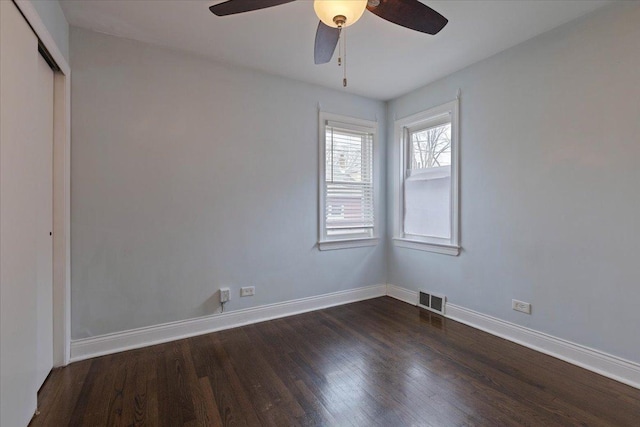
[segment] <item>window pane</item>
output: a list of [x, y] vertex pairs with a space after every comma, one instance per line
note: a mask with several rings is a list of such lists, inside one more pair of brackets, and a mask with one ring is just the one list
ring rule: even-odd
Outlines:
[[411, 142], [410, 153], [411, 159], [409, 168], [413, 170], [418, 169], [424, 169], [451, 165], [451, 123], [447, 123], [442, 125], [432, 127], [412, 132], [411, 135]]

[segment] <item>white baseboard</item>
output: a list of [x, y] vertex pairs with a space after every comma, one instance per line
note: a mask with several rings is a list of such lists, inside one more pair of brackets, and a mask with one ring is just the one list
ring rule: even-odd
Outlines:
[[417, 305], [419, 300], [418, 297], [418, 292], [410, 290], [391, 284], [387, 284], [387, 296], [389, 296], [412, 305]]
[[71, 340], [71, 363], [99, 356], [172, 341], [222, 330], [325, 308], [387, 295], [387, 285], [376, 285], [294, 300], [192, 319], [173, 322], [77, 340]]
[[[456, 305], [446, 302], [445, 317], [535, 350], [602, 375], [633, 387], [640, 389], [640, 364], [633, 362], [581, 345], [537, 331]], [[405, 289], [394, 285], [387, 285], [387, 295], [416, 306], [419, 292]]]

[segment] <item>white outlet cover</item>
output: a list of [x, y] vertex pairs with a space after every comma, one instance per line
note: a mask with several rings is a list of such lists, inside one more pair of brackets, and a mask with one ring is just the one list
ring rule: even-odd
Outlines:
[[253, 286], [249, 287], [242, 287], [240, 291], [240, 296], [242, 297], [251, 296], [255, 295], [255, 287]]
[[522, 312], [527, 314], [531, 314], [531, 304], [529, 303], [517, 300], [513, 299], [515, 300], [512, 300], [512, 309], [516, 311]]

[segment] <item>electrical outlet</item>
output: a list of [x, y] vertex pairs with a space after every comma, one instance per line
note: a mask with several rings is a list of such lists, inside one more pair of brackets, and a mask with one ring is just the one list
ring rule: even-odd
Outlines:
[[527, 314], [531, 314], [531, 304], [526, 302], [519, 301], [514, 299], [513, 301], [512, 299], [512, 309], [516, 311], [522, 312]]
[[240, 291], [240, 295], [241, 297], [254, 296], [255, 294], [255, 286], [252, 286], [248, 287], [241, 287]]
[[221, 288], [220, 291], [220, 302], [223, 303], [224, 303], [230, 300], [230, 289], [228, 288]]

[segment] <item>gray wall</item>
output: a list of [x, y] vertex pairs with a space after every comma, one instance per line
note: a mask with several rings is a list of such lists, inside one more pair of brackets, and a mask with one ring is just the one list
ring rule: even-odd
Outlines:
[[[75, 339], [210, 314], [219, 309], [216, 292], [222, 285], [231, 287], [232, 300], [224, 309], [234, 310], [386, 282], [384, 246], [319, 252], [317, 246], [318, 101], [325, 111], [380, 121], [380, 135], [385, 135], [385, 103], [255, 72], [221, 65], [200, 58], [136, 42], [73, 28], [71, 32], [72, 100], [72, 224], [72, 335]], [[239, 286], [256, 285], [256, 296], [239, 299]], [[381, 166], [384, 143], [379, 143], [376, 155]], [[381, 190], [386, 177], [378, 176]]]
[[69, 60], [69, 26], [59, 3], [57, 0], [31, 0], [32, 4], [63, 55], [68, 62]]
[[[640, 166], [640, 4], [627, 3], [608, 8], [545, 34], [391, 102], [388, 109], [389, 177], [396, 166], [392, 141], [393, 121], [451, 100], [461, 88], [461, 256], [455, 257], [401, 248], [389, 248], [389, 283], [416, 290], [427, 289], [447, 295], [450, 302], [640, 363], [640, 341], [638, 337], [640, 289], [640, 199], [638, 189]], [[533, 303], [532, 316], [511, 311], [511, 298]]]

